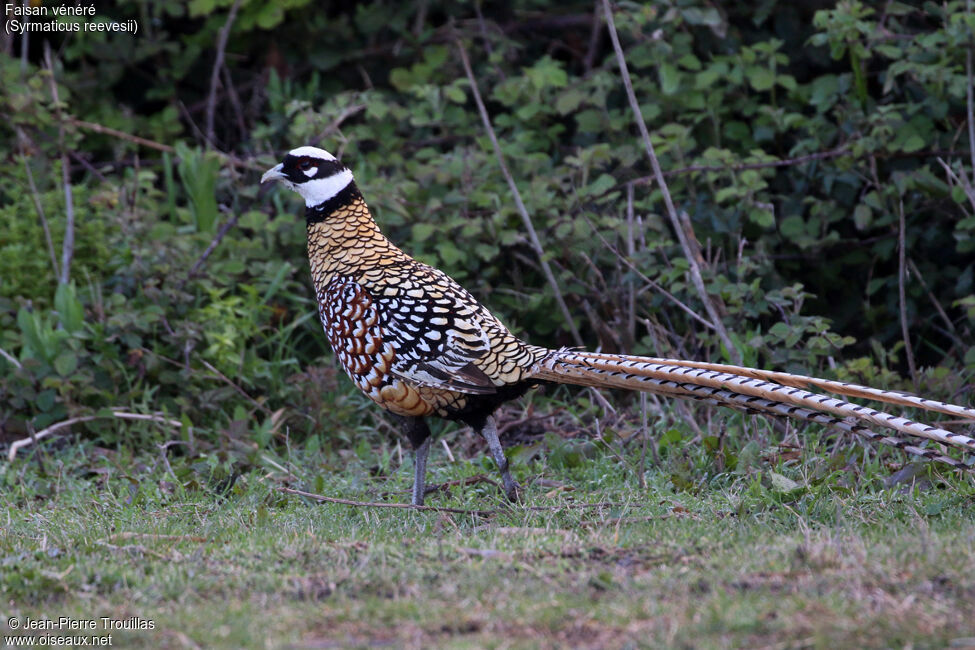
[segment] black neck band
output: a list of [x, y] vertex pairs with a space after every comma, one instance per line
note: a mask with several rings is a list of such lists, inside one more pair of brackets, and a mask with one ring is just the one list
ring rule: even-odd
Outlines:
[[306, 222], [309, 224], [321, 222], [327, 220], [334, 212], [358, 199], [363, 198], [354, 181], [350, 181], [348, 185], [328, 200], [316, 206], [312, 206], [306, 207]]

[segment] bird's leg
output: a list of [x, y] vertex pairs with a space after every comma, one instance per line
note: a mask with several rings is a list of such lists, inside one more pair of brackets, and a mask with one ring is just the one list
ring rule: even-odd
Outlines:
[[487, 417], [480, 429], [480, 433], [486, 440], [491, 453], [495, 461], [499, 468], [505, 493], [510, 502], [518, 502], [519, 498], [518, 492], [519, 486], [512, 478], [509, 471], [509, 464], [502, 448], [498, 437], [496, 419], [492, 415]]
[[425, 477], [426, 465], [432, 441], [430, 430], [424, 418], [414, 417], [396, 416], [400, 423], [413, 448], [414, 454], [414, 480], [411, 501], [413, 505], [423, 505], [425, 492]]
[[425, 473], [427, 460], [431, 445], [432, 438], [428, 436], [419, 446], [414, 449], [414, 481], [412, 491], [412, 504], [416, 506], [422, 506], [424, 502], [425, 490]]

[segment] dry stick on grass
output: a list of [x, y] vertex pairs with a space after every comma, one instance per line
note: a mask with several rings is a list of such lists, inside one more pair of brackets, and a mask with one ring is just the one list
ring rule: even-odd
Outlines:
[[575, 325], [550, 266], [544, 256], [544, 251], [516, 184], [505, 162], [503, 154], [478, 88], [465, 48], [459, 39], [454, 42], [458, 50], [479, 112], [497, 158], [503, 175], [512, 193], [513, 199], [530, 239], [531, 244], [543, 272], [551, 288], [576, 345], [582, 347], [583, 341]]
[[63, 189], [65, 197], [66, 222], [64, 236], [62, 243], [62, 255], [59, 279], [59, 284], [67, 284], [70, 279], [70, 269], [74, 251], [75, 218], [72, 188], [70, 180], [70, 164], [65, 149], [64, 126], [64, 120], [58, 93], [49, 43], [45, 40], [44, 47], [45, 63], [48, 71], [51, 96], [55, 107], [58, 123], [58, 144], [61, 160]]
[[919, 378], [915, 361], [914, 353], [910, 337], [907, 319], [906, 296], [905, 284], [907, 271], [906, 266], [906, 230], [903, 200], [899, 201], [898, 263], [898, 273], [899, 307], [902, 333], [909, 369], [914, 386], [915, 392], [919, 392]]
[[[449, 513], [486, 517], [505, 512], [512, 511], [511, 507], [489, 510], [467, 510], [447, 507], [425, 506], [420, 506], [404, 503], [362, 502], [352, 500], [330, 497], [285, 487], [273, 487], [277, 491], [296, 495], [323, 502], [359, 507], [400, 509]], [[560, 506], [534, 506], [522, 509], [535, 512], [551, 512], [574, 509], [589, 509], [631, 507], [641, 507], [646, 504], [636, 503], [610, 502], [598, 502], [600, 503], [564, 504]]]
[[615, 26], [612, 9], [609, 0], [603, 0], [603, 6], [606, 23], [616, 55], [622, 79], [634, 118], [642, 137], [646, 152], [654, 172], [654, 176], [663, 197], [669, 219], [688, 262], [692, 283], [695, 287], [718, 336], [726, 348], [728, 354], [735, 362], [740, 364], [742, 360], [738, 351], [732, 343], [716, 308], [706, 290], [698, 261], [699, 256], [692, 247], [690, 240], [685, 233], [674, 205], [661, 168], [657, 158], [632, 85], [623, 52]]
[[19, 440], [11, 444], [8, 453], [8, 461], [13, 462], [19, 449], [34, 444], [43, 438], [54, 433], [59, 430], [78, 423], [111, 417], [122, 419], [151, 421], [168, 425], [177, 428], [183, 426], [180, 421], [167, 418], [162, 416], [141, 414], [119, 411], [114, 411], [111, 416], [103, 416], [99, 415], [75, 417], [52, 425], [40, 431], [28, 438]]
[[206, 137], [208, 145], [212, 146], [214, 139], [214, 119], [217, 100], [217, 90], [219, 83], [220, 71], [223, 66], [225, 51], [230, 32], [242, 0], [234, 0], [225, 23], [218, 35], [215, 60], [211, 74], [209, 94], [206, 109]]

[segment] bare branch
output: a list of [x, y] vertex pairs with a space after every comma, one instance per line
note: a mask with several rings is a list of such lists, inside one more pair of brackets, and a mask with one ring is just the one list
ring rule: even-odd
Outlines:
[[232, 228], [237, 224], [239, 217], [239, 213], [234, 213], [229, 220], [222, 225], [208, 246], [193, 265], [187, 274], [177, 287], [181, 290], [189, 280], [195, 276], [199, 269], [220, 243], [227, 233]]
[[19, 369], [23, 368], [22, 364], [14, 357], [10, 353], [6, 352], [3, 348], [0, 348], [0, 356]]
[[[966, 91], [967, 120], [970, 154], [970, 161], [972, 168], [972, 185], [975, 185], [975, 101], [973, 85], [973, 55], [972, 51], [975, 45], [970, 38], [966, 54], [966, 74], [967, 78]], [[972, 12], [972, 0], [966, 0], [966, 13], [970, 19]]]
[[672, 302], [692, 318], [711, 330], [716, 330], [715, 325], [699, 315], [692, 309], [668, 291], [661, 285], [647, 276], [605, 239], [592, 222], [586, 219], [593, 231], [606, 247], [631, 270], [635, 273], [645, 282]]
[[516, 184], [505, 162], [503, 154], [478, 88], [467, 54], [466, 50], [460, 41], [456, 39], [455, 43], [460, 55], [477, 107], [499, 163], [502, 172], [507, 182], [517, 209], [521, 217], [543, 272], [551, 288], [576, 345], [583, 346], [583, 341], [575, 325], [571, 314], [565, 302], [555, 277], [544, 255], [544, 251]]
[[926, 294], [937, 312], [945, 323], [948, 333], [954, 342], [960, 349], [964, 350], [967, 346], [959, 337], [955, 326], [934, 294], [928, 285], [920, 271], [912, 259], [908, 258], [907, 262], [911, 271], [917, 278]]
[[109, 416], [103, 416], [99, 415], [75, 417], [52, 425], [40, 431], [28, 438], [19, 440], [11, 444], [8, 453], [8, 461], [13, 462], [19, 449], [34, 444], [41, 439], [58, 431], [78, 423], [111, 417], [122, 419], [151, 421], [168, 425], [177, 428], [183, 426], [180, 421], [167, 418], [162, 416], [132, 413], [123, 411], [115, 411]]
[[22, 153], [21, 155], [32, 196], [33, 202], [45, 236], [45, 240], [55, 277], [60, 279], [60, 272], [54, 247], [52, 238], [40, 198], [27, 157]]
[[963, 169], [960, 174], [956, 174], [954, 170], [941, 158], [936, 159], [945, 171], [948, 178], [956, 183], [962, 188], [964, 193], [969, 200], [975, 211], [975, 186], [969, 182], [968, 178]]
[[[100, 134], [107, 135], [156, 150], [171, 153], [176, 153], [173, 146], [151, 140], [99, 124], [69, 117], [64, 121], [74, 126]], [[212, 152], [233, 167], [261, 171], [265, 168], [254, 161], [249, 159], [243, 159], [218, 151]]]
[[663, 173], [656, 155], [633, 88], [622, 49], [616, 29], [611, 6], [609, 0], [603, 0], [603, 6], [606, 23], [616, 55], [622, 79], [634, 118], [639, 130], [659, 188], [663, 197], [669, 219], [687, 259], [692, 282], [729, 356], [740, 363], [740, 354], [733, 344], [713, 302], [706, 290], [698, 261], [699, 255], [695, 251], [681, 224], [666, 183]]
[[905, 284], [906, 280], [906, 234], [905, 216], [903, 205], [903, 199], [899, 202], [898, 266], [899, 307], [902, 333], [909, 368], [916, 393], [919, 389], [919, 378], [915, 361], [913, 348], [911, 342], [907, 319], [906, 296]]
[[217, 90], [219, 83], [220, 71], [223, 66], [224, 57], [227, 43], [232, 26], [242, 0], [234, 0], [225, 23], [219, 32], [217, 40], [215, 61], [211, 72], [210, 87], [206, 111], [206, 137], [208, 144], [212, 144], [214, 140], [214, 119], [217, 97]]
[[70, 269], [74, 252], [75, 232], [75, 218], [72, 187], [70, 181], [70, 162], [66, 154], [64, 132], [64, 120], [59, 98], [49, 43], [45, 40], [44, 49], [45, 63], [49, 73], [50, 90], [58, 121], [58, 142], [61, 161], [63, 190], [65, 197], [66, 222], [64, 236], [62, 242], [62, 253], [59, 280], [59, 284], [67, 284], [70, 279]]
[[211, 364], [205, 360], [201, 359], [201, 364], [232, 388], [239, 394], [250, 402], [267, 415], [273, 414], [269, 408], [252, 397], [243, 390], [243, 388], [236, 384]]

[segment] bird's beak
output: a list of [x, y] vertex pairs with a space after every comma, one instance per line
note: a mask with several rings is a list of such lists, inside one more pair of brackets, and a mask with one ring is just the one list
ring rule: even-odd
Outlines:
[[276, 181], [287, 178], [286, 176], [282, 171], [283, 167], [283, 163], [279, 163], [265, 172], [261, 178], [261, 184], [270, 181]]

